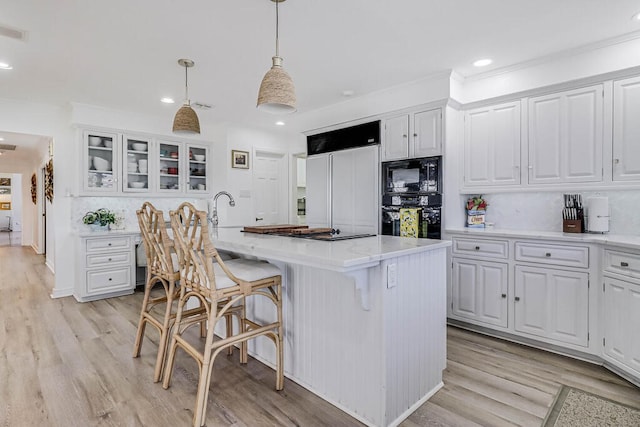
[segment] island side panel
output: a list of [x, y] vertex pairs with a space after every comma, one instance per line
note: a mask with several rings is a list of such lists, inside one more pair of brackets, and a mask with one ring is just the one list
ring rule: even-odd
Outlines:
[[[433, 394], [442, 386], [442, 372], [446, 367], [446, 247], [417, 254], [385, 260], [382, 265], [385, 276], [385, 289], [383, 294], [384, 308], [385, 363], [386, 373], [386, 404], [385, 425], [397, 425]], [[395, 287], [386, 288], [388, 281], [387, 273], [391, 264], [395, 264], [397, 278]]]
[[[384, 422], [385, 389], [383, 333], [382, 316], [382, 275], [379, 267], [368, 268], [366, 273], [370, 284], [370, 310], [364, 310], [361, 304], [360, 291], [356, 291], [353, 278], [340, 273], [312, 267], [274, 262], [283, 270], [284, 290], [283, 314], [285, 323], [285, 336], [284, 355], [286, 376], [368, 425], [382, 426]], [[250, 341], [249, 350], [251, 354], [274, 367], [274, 344], [263, 337]], [[254, 316], [265, 320], [270, 318], [266, 307], [259, 303], [248, 306], [249, 317]]]

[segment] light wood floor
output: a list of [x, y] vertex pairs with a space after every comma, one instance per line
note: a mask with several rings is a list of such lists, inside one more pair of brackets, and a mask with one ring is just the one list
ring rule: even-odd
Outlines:
[[[154, 342], [145, 341], [141, 357], [134, 360], [131, 355], [142, 293], [80, 305], [72, 298], [50, 299], [53, 280], [41, 256], [34, 255], [31, 249], [13, 246], [0, 248], [0, 427], [46, 426], [190, 426], [196, 390], [197, 365], [180, 351], [171, 388], [167, 390], [152, 382], [156, 333], [148, 332]], [[448, 335], [448, 367], [444, 375], [445, 387], [407, 419], [401, 426], [492, 426], [515, 425], [540, 426], [562, 383], [614, 398], [640, 408], [640, 390], [600, 367], [525, 347], [450, 328]], [[362, 424], [287, 379], [284, 392], [274, 392], [274, 371], [253, 359], [245, 366], [239, 366], [236, 351], [233, 357], [218, 356], [211, 389], [207, 418], [207, 426], [357, 426]], [[248, 406], [240, 396], [256, 396], [255, 404]]]

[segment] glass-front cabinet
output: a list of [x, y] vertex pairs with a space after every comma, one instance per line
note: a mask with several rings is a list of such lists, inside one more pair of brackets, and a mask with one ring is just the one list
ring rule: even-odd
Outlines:
[[183, 145], [178, 142], [158, 141], [156, 170], [158, 171], [157, 191], [162, 193], [183, 192], [182, 184], [184, 181], [182, 177], [184, 172], [181, 166], [183, 154]]
[[187, 188], [187, 192], [205, 192], [208, 190], [207, 185], [208, 181], [207, 168], [207, 163], [209, 154], [209, 150], [206, 146], [191, 144], [187, 144], [186, 148], [188, 152], [188, 167]]
[[133, 136], [123, 135], [123, 140], [124, 158], [126, 161], [126, 168], [123, 168], [123, 191], [128, 192], [149, 192], [152, 188], [152, 182], [149, 161], [150, 154], [152, 150], [152, 145], [149, 139]]
[[84, 190], [89, 192], [110, 193], [114, 193], [118, 191], [118, 175], [119, 168], [118, 134], [90, 131], [83, 132], [83, 160], [84, 179], [83, 186]]
[[189, 194], [207, 196], [211, 188], [210, 158], [212, 151], [206, 143], [198, 143], [170, 140], [151, 136], [132, 133], [106, 132], [83, 129], [82, 134], [81, 191], [82, 195], [116, 195], [121, 194], [170, 195]]

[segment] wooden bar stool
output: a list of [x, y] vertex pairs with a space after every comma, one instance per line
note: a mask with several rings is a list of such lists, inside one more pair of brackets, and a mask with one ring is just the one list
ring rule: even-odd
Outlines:
[[[277, 267], [266, 262], [242, 259], [223, 261], [210, 239], [206, 212], [198, 211], [189, 203], [183, 203], [177, 210], [170, 212], [171, 224], [176, 245], [180, 246], [183, 257], [180, 261], [180, 275], [181, 283], [176, 322], [173, 332], [162, 387], [169, 388], [177, 347], [182, 348], [197, 361], [200, 373], [193, 421], [195, 427], [205, 425], [206, 407], [214, 360], [220, 351], [237, 344], [241, 345], [240, 363], [247, 363], [246, 341], [261, 335], [269, 338], [276, 345], [276, 390], [282, 390], [284, 386], [283, 357], [282, 295], [281, 274]], [[265, 298], [273, 303], [278, 320], [262, 325], [246, 318], [246, 298]], [[216, 324], [239, 304], [241, 317], [238, 330], [224, 338], [214, 339]], [[202, 351], [190, 343], [185, 336], [186, 330], [205, 316], [208, 322], [206, 341]], [[187, 299], [197, 297], [208, 311], [200, 316], [188, 318], [183, 315]]]
[[[180, 275], [178, 268], [178, 254], [173, 241], [169, 236], [162, 211], [158, 210], [149, 202], [145, 202], [140, 209], [136, 212], [147, 259], [147, 267], [145, 289], [138, 327], [134, 346], [133, 357], [139, 357], [141, 350], [145, 331], [147, 323], [155, 327], [160, 335], [158, 351], [155, 364], [154, 381], [158, 382], [162, 377], [165, 356], [170, 334], [170, 330], [176, 315], [173, 303], [179, 295], [178, 283]], [[204, 312], [203, 306], [185, 312], [183, 316], [193, 316]], [[203, 337], [205, 333], [204, 321], [201, 326]], [[157, 287], [162, 287], [163, 292], [153, 291]]]

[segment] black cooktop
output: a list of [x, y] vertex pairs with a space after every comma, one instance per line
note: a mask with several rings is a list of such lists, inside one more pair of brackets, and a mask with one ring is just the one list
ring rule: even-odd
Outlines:
[[269, 233], [282, 236], [291, 237], [314, 240], [325, 241], [337, 241], [355, 239], [359, 238], [372, 237], [377, 236], [374, 234], [360, 234], [338, 233], [312, 233], [308, 234], [288, 233]]

